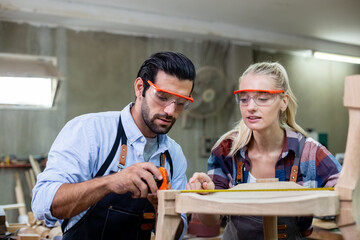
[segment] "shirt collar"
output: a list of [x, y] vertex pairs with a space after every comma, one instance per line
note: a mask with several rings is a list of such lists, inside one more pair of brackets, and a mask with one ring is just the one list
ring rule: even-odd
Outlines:
[[286, 141], [287, 139], [286, 147], [283, 151], [283, 156], [281, 157], [285, 157], [291, 150], [297, 157], [300, 153], [299, 152], [299, 146], [301, 138], [304, 137], [301, 133], [297, 132], [294, 131], [288, 128], [286, 128]]
[[[133, 107], [135, 103], [131, 101], [121, 112], [121, 119], [124, 126], [127, 125], [124, 128], [125, 133], [128, 139], [128, 144], [132, 144], [137, 141], [141, 141], [142, 138], [145, 144], [145, 138], [137, 126], [132, 116], [130, 111], [131, 107]], [[165, 134], [158, 134], [159, 148], [159, 149], [166, 148], [167, 148], [167, 135]]]
[[[291, 151], [295, 153], [296, 155], [299, 154], [298, 151], [299, 140], [299, 136], [301, 136], [301, 134], [294, 132], [294, 131], [287, 128], [285, 131], [286, 135], [286, 139], [284, 139], [286, 142], [286, 147], [282, 149], [282, 154], [281, 158], [285, 158], [289, 153], [289, 151]], [[244, 146], [244, 147], [240, 149], [240, 154], [243, 159], [246, 159], [247, 146]]]

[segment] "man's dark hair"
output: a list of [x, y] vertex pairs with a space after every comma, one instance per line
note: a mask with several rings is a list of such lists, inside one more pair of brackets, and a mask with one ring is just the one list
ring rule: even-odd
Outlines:
[[144, 82], [144, 90], [142, 94], [144, 97], [146, 91], [149, 87], [149, 84], [146, 82], [149, 80], [155, 84], [155, 78], [159, 70], [161, 70], [170, 75], [175, 76], [180, 80], [188, 80], [193, 81], [192, 91], [194, 87], [194, 83], [196, 75], [195, 68], [191, 60], [181, 53], [168, 51], [169, 52], [162, 52], [156, 53], [150, 56], [141, 66], [137, 77], [141, 77]]

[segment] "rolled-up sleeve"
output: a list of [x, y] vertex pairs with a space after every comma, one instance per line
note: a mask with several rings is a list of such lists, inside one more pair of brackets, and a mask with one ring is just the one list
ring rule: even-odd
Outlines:
[[37, 182], [33, 190], [33, 196], [31, 206], [36, 218], [40, 220], [44, 219], [47, 226], [52, 226], [59, 220], [52, 215], [50, 209], [55, 195], [60, 186], [64, 183], [78, 183], [90, 179], [91, 175], [90, 167], [94, 164], [90, 159], [94, 159], [92, 155], [94, 144], [90, 142], [93, 138], [91, 132], [87, 131], [84, 124], [76, 120], [68, 122], [60, 132], [54, 142], [50, 150], [48, 157], [47, 165], [44, 171], [37, 176]]

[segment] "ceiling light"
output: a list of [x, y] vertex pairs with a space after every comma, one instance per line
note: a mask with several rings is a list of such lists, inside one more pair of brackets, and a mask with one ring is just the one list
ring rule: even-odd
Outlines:
[[327, 53], [323, 52], [315, 51], [313, 55], [314, 55], [315, 58], [326, 60], [334, 61], [351, 63], [360, 64], [360, 59], [359, 57], [349, 56], [344, 55]]

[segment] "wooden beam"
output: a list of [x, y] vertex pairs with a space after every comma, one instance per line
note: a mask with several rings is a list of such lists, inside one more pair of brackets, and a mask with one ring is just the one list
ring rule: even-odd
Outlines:
[[348, 107], [349, 115], [349, 123], [345, 155], [343, 166], [338, 182], [335, 187], [335, 191], [340, 195], [340, 212], [336, 219], [338, 225], [345, 239], [360, 239], [360, 226], [359, 222], [360, 218], [360, 214], [358, 204], [360, 200], [360, 191], [354, 191], [359, 188], [360, 168], [360, 94], [359, 96], [360, 88], [360, 75], [355, 75], [353, 76], [349, 76], [345, 78], [344, 97], [344, 106]]
[[26, 216], [27, 216], [26, 211], [24, 196], [20, 179], [19, 174], [18, 172], [15, 172], [15, 184], [16, 182], [15, 191], [16, 199], [18, 204], [23, 204], [23, 206], [18, 208], [19, 212], [19, 217]]
[[40, 235], [36, 234], [29, 234], [31, 233], [27, 234], [24, 233], [22, 234], [17, 235], [17, 240], [38, 240], [42, 239], [40, 237]]
[[34, 158], [32, 155], [29, 155], [29, 160], [35, 175], [37, 177], [38, 174], [41, 173], [41, 170], [38, 162]]
[[176, 230], [181, 220], [181, 215], [175, 211], [175, 197], [181, 192], [174, 190], [161, 190], [157, 192], [158, 200], [158, 211], [156, 227], [156, 240], [164, 240], [175, 239]]
[[277, 221], [277, 217], [275, 216], [264, 216], [263, 219], [263, 224], [264, 236], [266, 236], [266, 239], [269, 240], [278, 240], [278, 236]]

